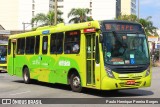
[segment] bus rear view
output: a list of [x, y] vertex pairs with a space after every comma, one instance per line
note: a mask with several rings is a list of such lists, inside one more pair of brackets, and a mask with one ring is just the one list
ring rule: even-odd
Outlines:
[[7, 44], [0, 44], [0, 73], [2, 71], [6, 71], [7, 67]]
[[126, 21], [117, 21], [113, 20], [115, 21], [103, 21], [101, 22], [101, 26], [102, 36], [101, 34], [102, 42], [103, 57], [104, 63], [104, 70], [107, 75], [103, 77], [101, 86], [102, 90], [109, 90], [133, 88], [148, 87], [150, 86], [151, 82], [151, 81], [150, 59], [147, 38], [141, 25], [137, 23], [134, 23]]

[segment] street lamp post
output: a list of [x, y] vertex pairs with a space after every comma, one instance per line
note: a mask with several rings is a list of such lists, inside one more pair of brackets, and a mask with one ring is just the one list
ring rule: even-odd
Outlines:
[[54, 25], [58, 24], [57, 23], [57, 0], [55, 0], [54, 5], [54, 12], [55, 10], [54, 19]]

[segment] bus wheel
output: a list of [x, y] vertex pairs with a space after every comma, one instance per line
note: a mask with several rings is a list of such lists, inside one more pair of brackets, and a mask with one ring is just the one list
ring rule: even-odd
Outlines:
[[29, 70], [26, 66], [23, 71], [23, 79], [26, 84], [29, 84], [31, 80], [30, 81], [30, 77]]
[[73, 73], [71, 76], [70, 80], [70, 84], [72, 89], [72, 91], [77, 92], [81, 92], [82, 89], [81, 82], [79, 75]]

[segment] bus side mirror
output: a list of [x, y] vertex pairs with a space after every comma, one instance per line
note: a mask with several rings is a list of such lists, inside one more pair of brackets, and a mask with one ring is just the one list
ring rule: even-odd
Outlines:
[[100, 43], [104, 42], [103, 41], [103, 35], [101, 33], [99, 37]]

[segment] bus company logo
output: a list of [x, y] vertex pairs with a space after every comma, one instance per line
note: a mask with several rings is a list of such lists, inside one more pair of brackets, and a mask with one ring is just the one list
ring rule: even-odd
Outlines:
[[70, 66], [70, 61], [61, 60], [60, 62], [59, 60], [59, 66]]
[[33, 63], [31, 64], [35, 65], [40, 64], [40, 61], [39, 60], [35, 60], [31, 62]]
[[11, 99], [2, 99], [2, 104], [11, 104]]

